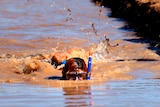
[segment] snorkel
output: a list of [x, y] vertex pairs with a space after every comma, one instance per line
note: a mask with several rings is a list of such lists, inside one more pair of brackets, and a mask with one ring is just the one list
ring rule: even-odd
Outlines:
[[88, 69], [87, 80], [90, 80], [91, 72], [92, 60], [92, 54], [93, 53], [89, 52], [88, 63]]
[[60, 63], [63, 64], [65, 65], [67, 61], [65, 60], [64, 60]]

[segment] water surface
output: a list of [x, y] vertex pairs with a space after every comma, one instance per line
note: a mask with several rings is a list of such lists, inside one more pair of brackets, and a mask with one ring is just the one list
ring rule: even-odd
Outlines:
[[[88, 0], [71, 0], [67, 1], [63, 0], [47, 0], [43, 1], [35, 0], [0, 0], [0, 6], [0, 54], [8, 54], [15, 55], [16, 57], [9, 59], [1, 57], [0, 62], [0, 79], [2, 83], [0, 85], [0, 106], [5, 107], [15, 107], [30, 106], [49, 107], [53, 106], [62, 107], [86, 107], [90, 106], [99, 107], [133, 107], [137, 106], [152, 107], [150, 106], [156, 107], [160, 106], [159, 99], [160, 99], [159, 70], [160, 68], [159, 61], [138, 61], [138, 59], [144, 59], [148, 58], [157, 59], [160, 57], [154, 52], [147, 49], [147, 44], [139, 43], [134, 43], [124, 40], [140, 40], [135, 35], [134, 29], [129, 30], [123, 29], [126, 24], [125, 20], [109, 17], [111, 13], [110, 9], [96, 6]], [[95, 63], [93, 69], [91, 81], [96, 83], [92, 85], [81, 84], [74, 86], [69, 84], [64, 87], [55, 85], [56, 84], [55, 80], [45, 80], [45, 76], [54, 76], [61, 71], [54, 72], [49, 72], [51, 68], [42, 65], [40, 69], [40, 73], [32, 79], [36, 80], [40, 77], [47, 82], [43, 85], [40, 83], [29, 85], [29, 79], [26, 79], [28, 75], [21, 75], [15, 74], [16, 69], [23, 64], [18, 56], [24, 57], [31, 54], [39, 54], [43, 53], [48, 54], [56, 50], [61, 52], [74, 47], [79, 47], [83, 49], [89, 48], [90, 45], [97, 44], [105, 38], [106, 35], [110, 39], [112, 44], [118, 43], [120, 47], [111, 48], [109, 54], [106, 53], [106, 61]], [[4, 81], [10, 82], [11, 78], [16, 78], [19, 83], [5, 83]], [[91, 25], [93, 22], [98, 35], [95, 34]], [[95, 80], [104, 80], [100, 84]], [[53, 87], [48, 86], [49, 83], [54, 83]], [[64, 81], [57, 80], [59, 84]], [[23, 79], [23, 81], [19, 81], [19, 77]], [[54, 71], [52, 66], [51, 71]]]
[[120, 81], [115, 81], [104, 83], [103, 85], [97, 86], [87, 86], [69, 87], [61, 88], [63, 87], [55, 88], [48, 88], [41, 86], [37, 86], [21, 84], [1, 84], [0, 92], [0, 96], [1, 104], [4, 107], [22, 107], [20, 106], [29, 107], [27, 106], [33, 107], [31, 106], [48, 107], [54, 106], [61, 107], [69, 107], [73, 106], [84, 107], [91, 107], [89, 106], [98, 107], [107, 107], [105, 106], [114, 107], [128, 107], [142, 106], [149, 107], [153, 106], [156, 107], [160, 106], [160, 101], [159, 103], [160, 95], [160, 91], [159, 93], [160, 85], [160, 80], [158, 79], [136, 79], [138, 80]]

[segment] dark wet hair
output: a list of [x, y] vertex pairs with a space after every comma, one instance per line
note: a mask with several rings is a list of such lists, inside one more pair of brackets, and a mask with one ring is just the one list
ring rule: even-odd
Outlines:
[[76, 72], [75, 69], [77, 69], [77, 68], [82, 70], [84, 72], [88, 73], [87, 68], [87, 67], [84, 60], [82, 58], [76, 57], [74, 58], [72, 58], [68, 59], [63, 69], [62, 73], [62, 77], [63, 79], [67, 79], [66, 76], [67, 73], [70, 72]]

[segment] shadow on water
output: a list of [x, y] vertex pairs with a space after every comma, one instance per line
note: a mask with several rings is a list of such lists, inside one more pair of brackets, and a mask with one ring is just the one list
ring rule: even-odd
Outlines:
[[51, 80], [61, 80], [62, 77], [58, 76], [49, 76], [51, 77], [47, 77], [44, 79]]
[[[138, 29], [134, 27], [132, 23], [123, 18], [117, 18], [116, 17], [115, 21], [121, 21], [125, 22], [124, 26], [123, 26], [117, 29], [124, 31], [133, 32], [133, 31], [136, 33], [130, 36], [135, 36], [139, 38], [134, 38], [130, 39], [126, 38], [128, 39], [123, 39], [123, 40], [131, 42], [136, 43], [148, 44], [148, 47], [147, 48], [154, 51], [159, 55], [160, 55], [160, 40], [157, 36], [156, 37], [154, 32], [152, 33], [148, 33], [144, 31]], [[114, 19], [115, 17], [112, 16], [112, 13], [107, 14], [107, 16], [111, 18], [113, 17]]]
[[134, 38], [130, 39], [123, 39], [126, 41], [137, 43], [148, 44], [148, 47], [147, 48], [154, 51], [159, 55], [160, 55], [160, 42], [159, 38], [155, 37], [154, 32], [152, 33], [154, 34], [149, 33], [149, 35], [147, 32], [138, 30], [132, 25], [134, 24], [132, 24], [126, 20], [122, 18], [118, 18], [117, 21], [122, 21], [122, 20], [126, 22], [126, 25], [118, 29], [122, 30], [129, 31], [133, 31], [137, 32], [133, 35], [131, 36], [135, 36], [140, 38], [136, 38], [132, 39]]
[[[154, 51], [159, 55], [160, 55], [160, 41], [155, 39], [156, 40], [147, 38], [144, 37], [144, 38], [141, 37], [137, 39], [124, 39], [124, 40], [136, 43], [142, 43], [149, 44], [147, 48]], [[138, 36], [138, 35], [137, 34], [137, 36]]]
[[121, 59], [115, 61], [158, 61], [160, 60], [146, 58], [139, 58], [135, 59], [129, 59], [125, 60], [127, 59]]

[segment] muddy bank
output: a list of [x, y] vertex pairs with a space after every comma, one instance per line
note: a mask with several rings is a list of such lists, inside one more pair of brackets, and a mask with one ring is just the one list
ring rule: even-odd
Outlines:
[[[158, 0], [117, 0], [91, 0], [93, 1], [97, 4], [95, 5], [101, 5], [108, 6], [112, 11], [112, 15], [113, 17], [124, 18], [128, 21], [129, 25], [122, 28], [127, 29], [134, 28], [137, 33], [138, 37], [139, 36], [145, 37], [145, 41], [143, 41], [151, 44], [151, 47], [148, 48], [156, 49], [157, 52], [158, 54], [159, 52], [159, 50], [157, 50], [160, 46], [159, 45], [160, 37], [159, 39], [160, 32], [159, 27], [160, 29], [160, 1]], [[141, 40], [138, 41], [141, 42]]]
[[[142, 36], [149, 36], [147, 37], [155, 38], [159, 39], [160, 30], [156, 28], [159, 28], [160, 26], [160, 1], [156, 0], [118, 0], [120, 1], [114, 0], [99, 0], [101, 2], [101, 5], [109, 6], [111, 8], [112, 12], [112, 16], [117, 17], [121, 17], [127, 19], [132, 26], [135, 27], [136, 31], [138, 31], [140, 33], [145, 34]], [[93, 0], [94, 2], [99, 1], [97, 0]]]

